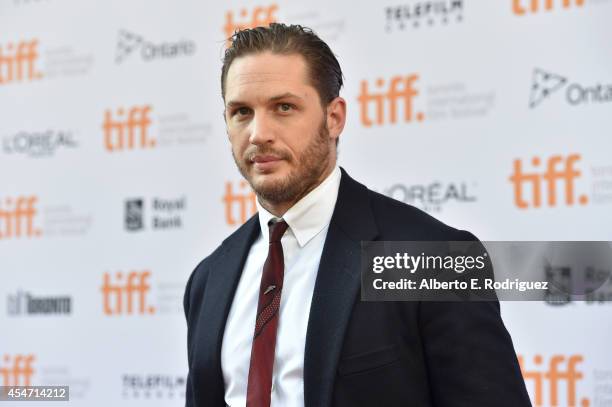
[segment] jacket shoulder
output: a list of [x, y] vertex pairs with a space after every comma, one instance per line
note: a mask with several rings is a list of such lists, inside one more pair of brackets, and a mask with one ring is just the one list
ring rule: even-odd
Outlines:
[[413, 206], [368, 189], [368, 193], [373, 214], [379, 230], [381, 240], [421, 240], [425, 241], [446, 240], [451, 241], [478, 240], [475, 236], [469, 232], [457, 229], [448, 225], [420, 209]]

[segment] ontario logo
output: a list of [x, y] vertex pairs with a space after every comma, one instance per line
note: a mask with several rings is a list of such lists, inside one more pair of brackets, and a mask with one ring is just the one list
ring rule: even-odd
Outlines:
[[115, 63], [120, 64], [126, 60], [130, 55], [137, 53], [143, 61], [148, 62], [164, 59], [169, 59], [194, 55], [196, 50], [196, 45], [194, 41], [183, 39], [177, 41], [167, 42], [159, 42], [155, 43], [147, 40], [141, 35], [125, 30], [120, 30], [118, 35], [115, 58]]
[[565, 102], [573, 106], [596, 103], [607, 103], [612, 102], [612, 83], [607, 84], [599, 83], [586, 85], [571, 81], [565, 76], [538, 68], [535, 68], [532, 75], [532, 82], [530, 90], [529, 103], [529, 107], [532, 109], [540, 105], [543, 101], [549, 99], [553, 94], [558, 94], [560, 90], [565, 89]]

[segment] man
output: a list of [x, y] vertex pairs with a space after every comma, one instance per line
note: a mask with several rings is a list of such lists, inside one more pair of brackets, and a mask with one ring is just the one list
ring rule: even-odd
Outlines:
[[530, 405], [510, 337], [501, 321], [498, 302], [467, 303], [415, 302], [360, 302], [360, 241], [381, 240], [474, 240], [474, 235], [451, 228], [415, 208], [370, 191], [336, 166], [337, 142], [346, 121], [346, 102], [338, 95], [343, 82], [340, 66], [328, 46], [308, 29], [274, 23], [268, 28], [261, 27], [237, 32], [225, 54], [221, 80], [227, 132], [236, 164], [257, 195], [258, 212], [197, 266], [187, 282], [184, 304], [188, 327], [188, 372], [186, 406], [399, 406], [521, 407]]

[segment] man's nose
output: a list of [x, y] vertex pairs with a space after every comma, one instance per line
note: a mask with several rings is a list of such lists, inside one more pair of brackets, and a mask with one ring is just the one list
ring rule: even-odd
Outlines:
[[273, 142], [275, 138], [275, 131], [273, 122], [271, 118], [267, 116], [263, 113], [258, 115], [256, 114], [250, 124], [250, 131], [249, 142], [255, 145], [259, 145]]

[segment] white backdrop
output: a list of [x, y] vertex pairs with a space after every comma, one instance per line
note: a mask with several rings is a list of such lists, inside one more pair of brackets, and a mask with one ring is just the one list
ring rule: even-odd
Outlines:
[[[371, 188], [421, 208], [453, 226], [470, 230], [483, 240], [612, 240], [612, 52], [612, 0], [467, 0], [354, 2], [313, 0], [308, 2], [184, 1], [0, 0], [0, 384], [70, 384], [72, 406], [183, 405], [186, 370], [186, 330], [181, 302], [185, 281], [196, 264], [253, 213], [253, 196], [235, 168], [225, 134], [219, 80], [224, 39], [235, 28], [280, 21], [311, 26], [336, 52], [347, 80], [341, 94], [348, 102], [348, 124], [340, 140], [340, 163], [351, 175]], [[612, 406], [612, 333], [609, 304], [594, 302], [559, 305], [503, 302], [502, 312], [523, 364], [525, 378], [534, 406]]]

